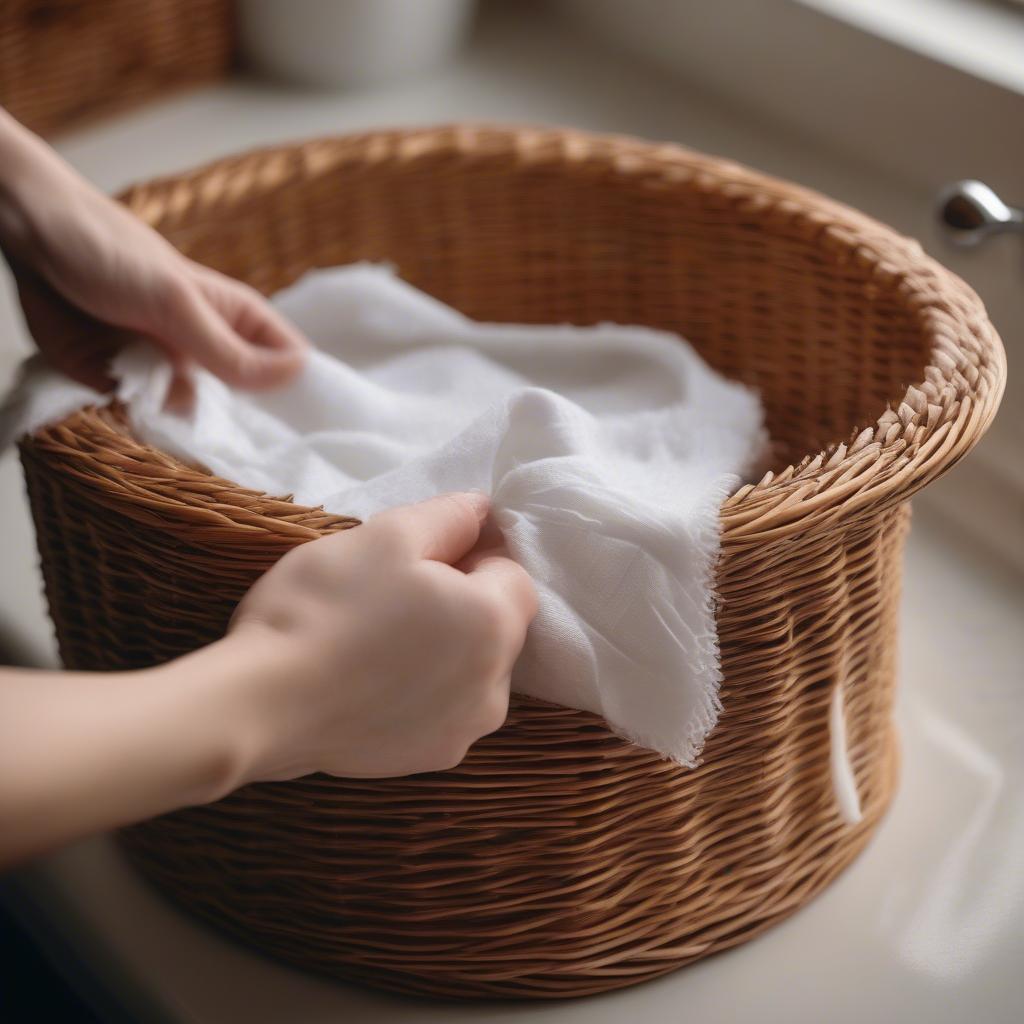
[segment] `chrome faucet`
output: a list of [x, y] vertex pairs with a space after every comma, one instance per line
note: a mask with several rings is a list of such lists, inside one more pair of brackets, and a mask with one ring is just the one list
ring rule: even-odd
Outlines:
[[946, 227], [948, 236], [959, 245], [974, 246], [984, 241], [993, 234], [1009, 231], [1024, 233], [1024, 210], [1008, 205], [987, 185], [980, 181], [967, 179], [947, 186], [940, 195], [938, 212], [941, 223]]

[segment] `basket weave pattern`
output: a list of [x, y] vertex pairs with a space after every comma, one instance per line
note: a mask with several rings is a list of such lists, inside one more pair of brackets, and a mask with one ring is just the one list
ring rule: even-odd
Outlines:
[[234, 49], [233, 0], [64, 0], [4, 0], [0, 5], [0, 103], [28, 127], [45, 134], [74, 126], [87, 119], [121, 109], [180, 86], [214, 79], [226, 72]]
[[[126, 830], [122, 839], [136, 862], [174, 899], [252, 944], [299, 965], [408, 992], [461, 996], [574, 996], [629, 985], [745, 940], [800, 907], [860, 851], [890, 800], [897, 768], [891, 714], [900, 565], [911, 494], [947, 469], [978, 440], [997, 408], [1005, 373], [1002, 350], [976, 295], [907, 240], [822, 196], [674, 147], [559, 131], [450, 128], [371, 134], [255, 153], [128, 192], [126, 203], [190, 255], [271, 292], [314, 266], [387, 258], [407, 280], [478, 319], [640, 323], [684, 333], [715, 367], [762, 390], [778, 467], [725, 502], [717, 582], [724, 711], [697, 770], [685, 771], [612, 735], [598, 717], [515, 696], [506, 727], [476, 744], [463, 764], [451, 771], [397, 780], [354, 781], [322, 777], [249, 787], [213, 806], [190, 809]], [[161, 662], [221, 636], [232, 609], [249, 585], [290, 547], [356, 522], [239, 488], [134, 441], [115, 407], [79, 412], [21, 445], [50, 603], [65, 664], [80, 669], [134, 668]], [[842, 824], [831, 790], [828, 712], [836, 684], [844, 686], [849, 748], [865, 817], [855, 828]]]

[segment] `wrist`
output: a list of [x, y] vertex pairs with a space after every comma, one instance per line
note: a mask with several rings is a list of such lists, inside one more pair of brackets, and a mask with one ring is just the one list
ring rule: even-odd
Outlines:
[[212, 802], [251, 782], [294, 777], [292, 766], [277, 763], [276, 752], [289, 723], [280, 699], [282, 690], [294, 676], [295, 669], [283, 639], [263, 627], [231, 633], [207, 647], [154, 670], [165, 674], [169, 685], [175, 688], [188, 706], [186, 714], [189, 723], [201, 722], [198, 734], [193, 734], [204, 795], [200, 802]]
[[197, 651], [146, 672], [151, 678], [146, 682], [160, 688], [167, 696], [170, 717], [175, 720], [186, 743], [189, 764], [188, 775], [192, 791], [188, 802], [195, 804], [211, 803], [256, 779], [262, 743], [259, 732], [253, 725], [253, 715], [245, 700], [246, 678], [252, 670], [249, 653], [227, 637]]

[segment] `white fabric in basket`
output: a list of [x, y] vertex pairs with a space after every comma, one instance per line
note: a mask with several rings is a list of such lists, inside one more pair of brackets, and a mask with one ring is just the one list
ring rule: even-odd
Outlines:
[[[540, 610], [515, 671], [514, 690], [599, 714], [620, 734], [686, 765], [694, 765], [719, 713], [720, 672], [712, 589], [720, 503], [761, 456], [764, 437], [760, 402], [754, 393], [717, 375], [679, 337], [640, 327], [512, 326], [476, 323], [399, 280], [383, 266], [357, 265], [309, 274], [273, 300], [318, 346], [298, 380], [281, 391], [257, 394], [234, 392], [208, 373], [197, 372], [195, 410], [185, 418], [162, 411], [171, 370], [148, 349], [126, 351], [113, 365], [135, 431], [149, 442], [246, 486], [360, 517], [449, 490], [478, 489], [489, 493], [510, 554], [528, 570], [539, 590]], [[52, 376], [29, 389], [18, 428], [29, 429], [97, 399], [94, 393]]]

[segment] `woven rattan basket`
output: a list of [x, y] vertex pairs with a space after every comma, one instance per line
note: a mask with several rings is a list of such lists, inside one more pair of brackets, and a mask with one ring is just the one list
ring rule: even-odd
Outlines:
[[47, 134], [135, 104], [183, 86], [213, 79], [225, 73], [234, 51], [233, 0], [0, 0], [0, 104], [33, 130]]
[[[1004, 380], [1004, 353], [976, 295], [907, 239], [817, 194], [672, 146], [552, 130], [444, 129], [368, 134], [252, 153], [128, 192], [126, 204], [191, 256], [272, 292], [312, 267], [364, 259], [393, 261], [405, 278], [474, 317], [502, 321], [643, 323], [683, 333], [717, 369], [761, 389], [778, 455], [774, 473], [734, 494], [721, 509], [722, 554], [717, 573], [724, 711], [697, 770], [683, 770], [614, 736], [592, 715], [516, 698], [505, 728], [479, 742], [454, 771], [395, 780], [353, 781], [323, 777], [249, 787], [217, 805], [183, 811], [125, 831], [122, 840], [136, 863], [174, 900], [259, 948], [299, 965], [407, 992], [462, 996], [573, 996], [627, 986], [744, 941], [794, 911], [821, 890], [863, 848], [890, 800], [897, 769], [891, 710], [901, 555], [911, 495], [956, 462], [981, 436], [996, 410]], [[217, 638], [246, 588], [289, 547], [354, 523], [237, 487], [134, 441], [115, 409], [93, 409], [42, 431], [21, 446], [51, 607], [65, 664], [78, 669], [126, 669], [161, 662]], [[829, 760], [829, 696], [840, 683], [845, 691], [848, 742], [865, 820], [844, 825], [833, 797]]]

